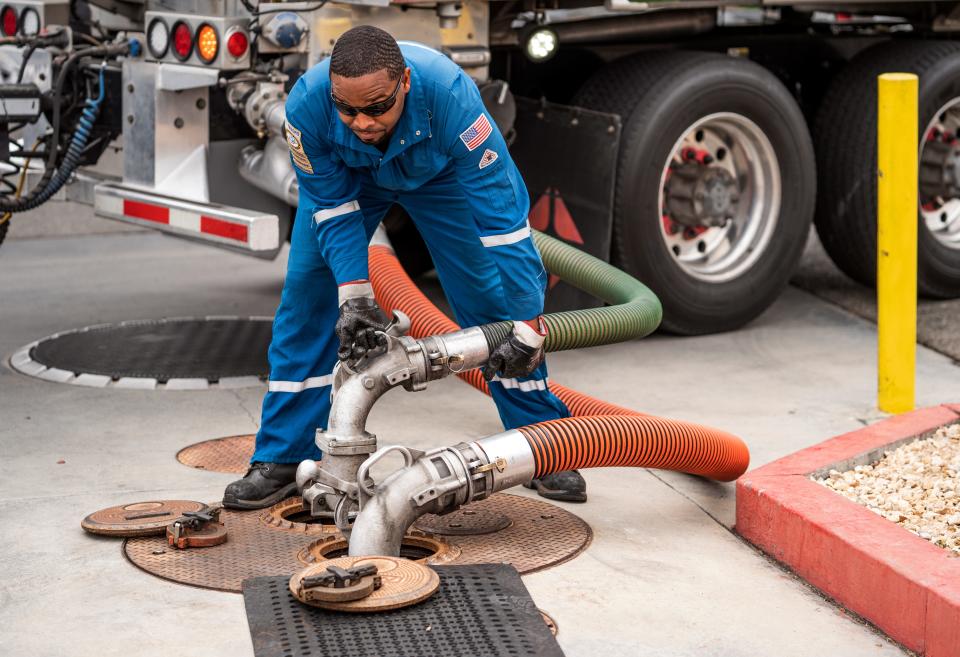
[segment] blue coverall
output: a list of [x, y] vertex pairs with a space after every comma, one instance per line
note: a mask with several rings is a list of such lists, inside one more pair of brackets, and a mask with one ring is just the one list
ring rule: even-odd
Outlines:
[[[270, 375], [253, 461], [288, 463], [321, 458], [315, 443], [315, 429], [325, 427], [331, 403], [330, 386], [339, 344], [333, 330], [339, 314], [337, 285], [369, 278], [367, 248], [370, 237], [390, 207], [397, 202], [408, 212], [430, 251], [442, 285], [459, 324], [465, 327], [507, 319], [528, 320], [542, 314], [546, 275], [527, 222], [529, 199], [524, 183], [491, 116], [485, 110], [476, 85], [457, 65], [435, 50], [415, 43], [401, 43], [401, 49], [411, 73], [411, 87], [386, 152], [360, 141], [339, 118], [330, 98], [329, 59], [311, 68], [295, 85], [286, 104], [287, 140], [299, 181], [300, 195], [282, 298], [275, 317], [269, 354]], [[529, 377], [494, 380], [489, 387], [506, 429], [570, 415], [566, 406], [548, 390], [546, 365], [541, 365]]]

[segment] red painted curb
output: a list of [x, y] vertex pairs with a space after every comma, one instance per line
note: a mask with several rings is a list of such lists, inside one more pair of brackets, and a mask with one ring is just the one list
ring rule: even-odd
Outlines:
[[837, 601], [868, 620], [908, 648], [931, 657], [960, 657], [960, 558], [809, 479], [812, 472], [837, 466], [843, 471], [851, 466], [842, 462], [867, 459], [872, 453], [894, 443], [933, 432], [941, 426], [960, 421], [960, 405], [943, 405], [889, 418], [866, 428], [833, 438], [744, 474], [736, 483], [736, 532]]

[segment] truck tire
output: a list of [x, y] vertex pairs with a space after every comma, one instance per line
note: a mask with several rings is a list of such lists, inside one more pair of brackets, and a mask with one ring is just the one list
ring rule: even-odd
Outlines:
[[612, 63], [589, 80], [577, 94], [575, 105], [620, 114], [623, 124], [613, 210], [614, 262], [655, 290], [664, 307], [663, 329], [688, 336], [737, 329], [762, 313], [780, 294], [799, 262], [813, 214], [816, 179], [812, 143], [799, 107], [781, 83], [769, 71], [750, 61], [708, 53], [664, 52], [634, 55]]
[[[919, 129], [924, 138], [921, 150], [921, 177], [928, 176], [931, 182], [920, 187], [918, 242], [918, 289], [921, 295], [937, 298], [960, 297], [960, 178], [960, 152], [954, 151], [956, 134], [960, 126], [960, 44], [945, 42], [887, 42], [862, 51], [835, 77], [819, 109], [814, 129], [819, 175], [819, 193], [815, 222], [820, 239], [834, 263], [851, 278], [869, 287], [876, 284], [877, 222], [876, 144], [877, 134], [877, 75], [888, 71], [913, 72], [919, 76]], [[942, 187], [943, 196], [937, 197], [934, 187]], [[930, 134], [937, 127], [937, 136]]]

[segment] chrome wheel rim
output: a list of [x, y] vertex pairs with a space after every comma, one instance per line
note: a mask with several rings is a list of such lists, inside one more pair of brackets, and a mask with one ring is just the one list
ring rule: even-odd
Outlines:
[[941, 107], [934, 115], [924, 131], [919, 153], [920, 171], [919, 211], [924, 225], [937, 242], [951, 249], [960, 250], [960, 98], [954, 98]]
[[[739, 114], [723, 112], [705, 116], [686, 129], [675, 143], [662, 169], [658, 198], [661, 236], [675, 263], [687, 274], [696, 279], [712, 283], [721, 283], [735, 279], [753, 267], [769, 246], [779, 217], [782, 189], [779, 163], [769, 139], [753, 121]], [[676, 179], [671, 185], [671, 179], [683, 167], [685, 190], [691, 175], [700, 177], [699, 188], [706, 189], [707, 200], [699, 213], [692, 209], [682, 221], [677, 221], [677, 202]], [[711, 196], [719, 197], [721, 201], [710, 208], [710, 218], [702, 219]], [[710, 191], [709, 183], [700, 184], [710, 176], [723, 179]], [[699, 169], [691, 169], [691, 160], [696, 160]], [[725, 195], [734, 200], [724, 205], [723, 200]], [[699, 200], [691, 200], [692, 208]]]

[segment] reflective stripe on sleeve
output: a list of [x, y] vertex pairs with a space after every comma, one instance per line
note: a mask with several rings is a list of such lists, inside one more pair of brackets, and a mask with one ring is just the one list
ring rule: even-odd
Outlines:
[[320, 210], [313, 215], [314, 222], [318, 223], [346, 214], [360, 210], [357, 200], [353, 200], [331, 209]]
[[502, 378], [497, 375], [491, 380], [499, 383], [506, 389], [517, 389], [523, 392], [544, 391], [548, 388], [545, 380], [541, 380], [519, 381], [515, 378]]
[[302, 381], [278, 381], [272, 380], [268, 381], [268, 392], [279, 392], [298, 393], [306, 389], [323, 387], [332, 385], [333, 381], [333, 374], [307, 378]]
[[520, 229], [507, 234], [486, 236], [481, 236], [480, 239], [484, 247], [493, 247], [513, 244], [530, 237], [531, 232], [529, 224]]

